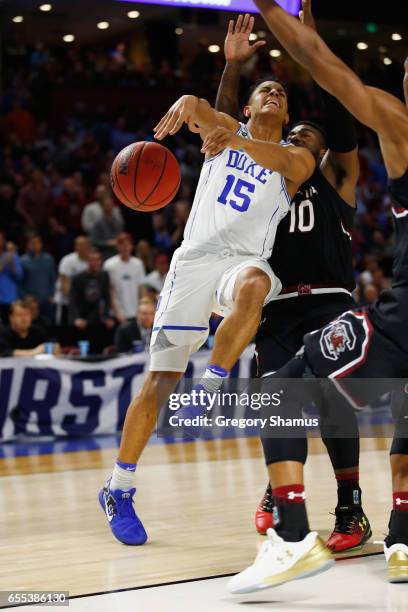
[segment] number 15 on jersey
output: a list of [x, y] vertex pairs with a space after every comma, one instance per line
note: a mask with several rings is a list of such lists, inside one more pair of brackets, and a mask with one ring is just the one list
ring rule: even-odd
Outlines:
[[[244, 212], [248, 209], [251, 202], [250, 194], [255, 193], [255, 185], [236, 177], [232, 174], [226, 176], [226, 183], [222, 192], [217, 201], [219, 203], [225, 205], [230, 205], [231, 207], [239, 212]], [[230, 197], [231, 190], [234, 197]]]

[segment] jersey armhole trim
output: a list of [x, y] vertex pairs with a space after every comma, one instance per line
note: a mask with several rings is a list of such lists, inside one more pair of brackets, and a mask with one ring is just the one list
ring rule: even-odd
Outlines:
[[214, 161], [217, 158], [223, 153], [225, 149], [224, 149], [221, 151], [216, 155], [204, 160], [203, 164]]
[[289, 195], [287, 190], [285, 178], [281, 175], [281, 185], [286, 197], [288, 203], [289, 209], [291, 206], [292, 200]]

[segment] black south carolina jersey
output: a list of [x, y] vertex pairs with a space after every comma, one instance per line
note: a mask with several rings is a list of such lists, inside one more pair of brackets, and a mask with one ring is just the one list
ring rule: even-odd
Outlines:
[[382, 292], [378, 300], [369, 309], [369, 316], [375, 326], [386, 336], [392, 340], [405, 351], [408, 352], [408, 168], [404, 175], [398, 179], [390, 179], [389, 184], [389, 191], [393, 201], [392, 211], [394, 219], [396, 241], [393, 268], [393, 278], [392, 289]]
[[290, 212], [281, 222], [278, 228], [272, 254], [269, 262], [273, 270], [281, 281], [283, 288], [281, 294], [269, 303], [265, 311], [273, 309], [275, 301], [292, 297], [328, 293], [350, 293], [355, 287], [352, 265], [352, 249], [350, 231], [354, 221], [355, 209], [349, 206], [339, 195], [324, 176], [318, 167], [309, 180], [302, 185], [294, 197]]

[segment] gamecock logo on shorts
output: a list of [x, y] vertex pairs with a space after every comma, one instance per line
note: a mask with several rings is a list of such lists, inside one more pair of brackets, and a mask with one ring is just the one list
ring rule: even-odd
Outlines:
[[323, 330], [320, 339], [320, 344], [323, 355], [328, 359], [333, 360], [337, 360], [342, 353], [347, 350], [352, 351], [356, 344], [356, 337], [350, 322], [345, 320], [339, 320]]

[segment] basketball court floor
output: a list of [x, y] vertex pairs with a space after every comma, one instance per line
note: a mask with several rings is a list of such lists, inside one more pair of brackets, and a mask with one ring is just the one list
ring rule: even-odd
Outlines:
[[[0, 590], [69, 591], [71, 610], [153, 612], [182, 612], [258, 610], [359, 611], [367, 610], [408, 611], [408, 584], [388, 584], [381, 545], [370, 542], [356, 556], [343, 555], [329, 572], [250, 595], [234, 596], [228, 594], [225, 587], [229, 576], [251, 563], [263, 538], [254, 533], [253, 518], [256, 504], [263, 492], [266, 481], [260, 445], [256, 438], [149, 444], [138, 468], [136, 508], [148, 531], [149, 541], [144, 547], [126, 547], [113, 539], [97, 500], [97, 492], [111, 469], [117, 448], [100, 448], [93, 440], [93, 450], [41, 454], [38, 445], [26, 446], [26, 457], [7, 451], [0, 460], [0, 486], [3, 501], [0, 522], [1, 543]], [[386, 530], [391, 496], [388, 460], [389, 439], [362, 439], [361, 474], [364, 506], [372, 524], [374, 540], [382, 540]], [[311, 525], [325, 536], [332, 527], [336, 487], [329, 462], [320, 440], [312, 439], [307, 467], [307, 492]], [[24, 606], [22, 610], [42, 610], [44, 606]]]

